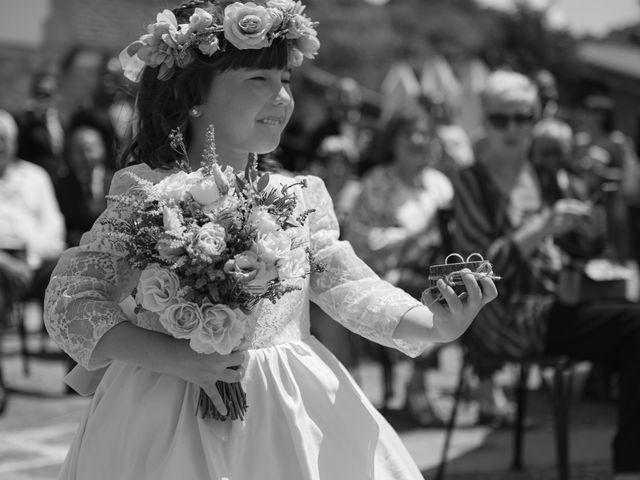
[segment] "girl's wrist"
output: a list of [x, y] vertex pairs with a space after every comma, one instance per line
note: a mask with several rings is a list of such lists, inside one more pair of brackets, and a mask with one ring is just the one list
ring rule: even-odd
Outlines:
[[394, 340], [407, 341], [417, 340], [420, 341], [431, 341], [434, 329], [434, 314], [425, 306], [421, 304], [409, 308], [403, 315], [397, 325], [392, 336]]

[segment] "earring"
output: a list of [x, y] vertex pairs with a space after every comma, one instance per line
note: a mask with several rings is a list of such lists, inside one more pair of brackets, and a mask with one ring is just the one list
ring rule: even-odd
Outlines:
[[198, 105], [193, 107], [189, 110], [189, 115], [192, 117], [196, 118], [201, 116], [203, 107], [202, 105]]

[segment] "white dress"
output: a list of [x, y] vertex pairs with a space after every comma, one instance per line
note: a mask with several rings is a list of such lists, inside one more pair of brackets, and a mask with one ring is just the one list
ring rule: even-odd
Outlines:
[[[78, 246], [66, 252], [57, 267], [47, 291], [45, 318], [49, 333], [64, 350], [89, 371], [107, 367], [66, 458], [60, 478], [79, 480], [220, 480], [423, 480], [421, 474], [394, 430], [376, 410], [337, 359], [309, 333], [309, 301], [315, 302], [327, 313], [348, 328], [368, 338], [416, 356], [427, 344], [399, 344], [391, 338], [401, 316], [419, 302], [380, 279], [354, 254], [349, 244], [338, 240], [338, 227], [330, 198], [322, 181], [316, 177], [305, 177], [309, 186], [298, 190], [300, 210], [317, 209], [295, 234], [309, 243], [318, 260], [328, 266], [324, 272], [313, 274], [302, 290], [286, 294], [278, 303], [262, 302], [251, 317], [249, 331], [241, 349], [247, 351], [246, 373], [242, 381], [250, 405], [244, 421], [205, 421], [195, 414], [199, 387], [176, 377], [100, 357], [92, 351], [102, 335], [119, 322], [131, 321], [144, 328], [163, 331], [156, 317], [140, 315], [128, 318], [118, 304], [129, 295], [140, 273], [129, 268], [123, 258], [124, 252], [103, 235], [104, 225], [98, 221]], [[141, 177], [156, 182], [169, 173], [140, 165], [127, 168]], [[119, 171], [112, 182], [111, 194], [120, 194], [133, 186], [134, 182]], [[111, 202], [103, 216], [120, 217], [125, 214]], [[295, 182], [295, 178], [273, 174], [271, 182]]]

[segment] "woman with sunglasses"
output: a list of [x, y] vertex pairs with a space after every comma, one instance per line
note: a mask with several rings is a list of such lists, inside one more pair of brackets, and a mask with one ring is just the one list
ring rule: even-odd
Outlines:
[[502, 276], [500, 298], [485, 307], [463, 338], [487, 393], [504, 404], [504, 396], [490, 381], [492, 372], [506, 359], [538, 358], [544, 355], [567, 355], [575, 359], [606, 363], [619, 370], [619, 414], [617, 431], [613, 444], [613, 469], [617, 479], [640, 479], [640, 473], [640, 341], [640, 305], [618, 299], [570, 298], [562, 294], [560, 278], [569, 256], [559, 246], [557, 240], [590, 224], [593, 220], [592, 208], [588, 202], [566, 197], [551, 202], [543, 193], [539, 177], [528, 159], [535, 119], [539, 111], [537, 91], [532, 81], [524, 75], [509, 71], [497, 71], [490, 75], [482, 95], [486, 134], [476, 165], [461, 171], [455, 186], [454, 213], [456, 221], [454, 236], [461, 253], [483, 252]]

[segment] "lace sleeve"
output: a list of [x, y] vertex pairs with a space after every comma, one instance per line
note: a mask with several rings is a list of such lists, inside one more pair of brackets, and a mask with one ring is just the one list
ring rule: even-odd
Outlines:
[[[134, 272], [129, 268], [124, 258], [126, 250], [105, 234], [110, 227], [103, 220], [123, 218], [129, 213], [115, 202], [110, 201], [106, 209], [89, 232], [84, 235], [79, 245], [64, 252], [53, 273], [45, 296], [44, 320], [49, 333], [58, 345], [83, 367], [92, 370], [109, 365], [110, 359], [95, 355], [93, 351], [100, 338], [111, 328], [127, 318], [118, 304], [128, 295], [135, 284]], [[116, 173], [111, 185], [110, 195], [122, 194], [134, 184], [133, 178], [120, 172]]]
[[326, 265], [325, 272], [314, 273], [311, 278], [311, 300], [319, 305], [326, 313], [352, 331], [380, 344], [398, 349], [410, 356], [417, 356], [428, 346], [428, 342], [420, 342], [394, 341], [393, 335], [397, 325], [404, 314], [410, 309], [421, 304], [407, 293], [382, 280], [356, 255], [348, 242], [338, 240], [339, 230], [331, 199], [321, 179], [311, 176], [307, 176], [308, 188], [304, 189], [306, 207], [316, 209], [308, 218], [310, 233], [310, 247], [318, 261]]

